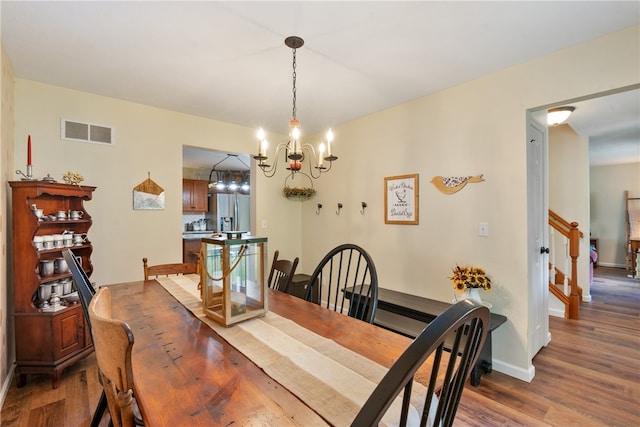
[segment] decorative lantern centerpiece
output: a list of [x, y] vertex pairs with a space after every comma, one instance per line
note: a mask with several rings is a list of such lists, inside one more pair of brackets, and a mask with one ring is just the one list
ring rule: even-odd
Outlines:
[[201, 288], [204, 314], [225, 326], [265, 314], [268, 309], [265, 275], [266, 247], [267, 238], [246, 235], [242, 236], [243, 232], [227, 232], [225, 237], [203, 238], [202, 243], [200, 260], [201, 266]]

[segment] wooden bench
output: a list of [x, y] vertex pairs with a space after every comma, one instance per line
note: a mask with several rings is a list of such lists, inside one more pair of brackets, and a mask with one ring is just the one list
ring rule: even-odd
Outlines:
[[[378, 288], [378, 304], [374, 324], [384, 328], [401, 334], [414, 339], [432, 320], [447, 309], [452, 304], [387, 289]], [[475, 366], [472, 370], [470, 377], [470, 381], [473, 386], [479, 386], [481, 374], [489, 374], [492, 370], [492, 342], [491, 337], [492, 331], [507, 321], [506, 317], [502, 315], [491, 313], [491, 320], [488, 334]]]
[[[303, 273], [294, 274], [292, 281], [286, 291], [286, 293], [293, 295], [299, 298], [304, 299], [306, 294], [307, 289], [311, 276]], [[317, 301], [318, 297], [318, 290], [316, 286], [313, 291], [312, 301]]]

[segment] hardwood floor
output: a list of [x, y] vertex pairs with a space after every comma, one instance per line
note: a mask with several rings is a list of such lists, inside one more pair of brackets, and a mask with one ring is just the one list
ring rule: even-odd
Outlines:
[[[16, 379], [14, 378], [0, 414], [0, 425], [8, 427], [35, 427], [46, 426], [50, 427], [69, 426], [77, 426], [88, 427], [94, 410], [101, 392], [101, 386], [98, 381], [96, 360], [94, 353], [65, 371], [62, 375], [58, 389], [52, 389], [50, 377], [28, 375], [26, 387], [16, 388]], [[108, 427], [108, 416], [101, 422], [100, 427]]]
[[595, 280], [591, 291], [592, 302], [580, 305], [580, 320], [567, 320], [555, 317], [549, 318], [552, 341], [536, 355], [533, 362], [537, 373], [531, 383], [526, 383], [496, 372], [482, 378], [480, 386], [476, 389], [468, 388], [463, 396], [455, 424], [461, 426], [519, 426], [640, 426], [640, 281], [626, 278], [625, 270], [600, 267], [595, 271]]
[[[520, 381], [495, 371], [482, 377], [480, 387], [466, 386], [455, 422], [457, 426], [640, 426], [640, 280], [626, 278], [625, 270], [602, 267], [596, 268], [591, 303], [582, 303], [579, 321], [550, 317], [551, 343], [540, 351], [534, 360], [536, 375], [531, 383]], [[29, 376], [26, 387], [18, 389], [13, 381], [0, 414], [0, 423], [3, 427], [88, 426], [100, 392], [94, 355], [92, 355], [63, 373], [60, 388], [53, 390], [48, 376]], [[104, 418], [100, 426], [105, 426], [109, 423]]]

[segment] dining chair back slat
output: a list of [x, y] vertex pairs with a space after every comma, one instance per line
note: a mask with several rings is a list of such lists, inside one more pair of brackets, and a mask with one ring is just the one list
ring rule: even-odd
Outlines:
[[333, 310], [373, 324], [378, 301], [378, 280], [376, 268], [372, 258], [364, 249], [354, 244], [342, 244], [329, 251], [315, 269], [310, 278], [305, 299], [326, 307]]
[[[473, 300], [464, 300], [453, 305], [429, 323], [391, 367], [376, 387], [352, 422], [352, 427], [367, 427], [378, 425], [382, 419], [385, 424], [433, 426], [452, 426], [465, 384], [485, 342], [490, 326], [490, 313], [487, 307]], [[423, 366], [429, 374], [426, 392], [413, 383], [417, 375], [424, 375]], [[398, 420], [398, 413], [388, 410], [397, 399], [403, 399]]]

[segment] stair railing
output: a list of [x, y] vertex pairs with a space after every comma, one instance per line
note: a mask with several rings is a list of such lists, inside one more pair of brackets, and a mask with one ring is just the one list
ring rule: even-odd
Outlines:
[[[561, 275], [564, 287], [564, 294], [565, 298], [560, 298], [565, 304], [566, 308], [565, 313], [565, 317], [571, 319], [578, 319], [579, 315], [579, 305], [582, 299], [581, 293], [581, 289], [578, 284], [577, 262], [579, 255], [579, 240], [583, 237], [583, 233], [578, 229], [578, 222], [572, 222], [570, 223], [551, 210], [549, 210], [549, 221], [551, 237], [550, 241], [554, 248], [553, 238], [556, 236], [554, 230], [565, 236], [565, 260], [564, 271], [559, 270], [555, 265], [551, 264], [553, 266], [550, 277], [550, 290], [555, 294], [560, 293], [552, 291], [556, 289], [551, 282], [551, 277], [554, 277], [553, 284], [556, 285], [555, 276]], [[550, 251], [554, 255], [549, 257], [555, 262], [555, 253]]]

